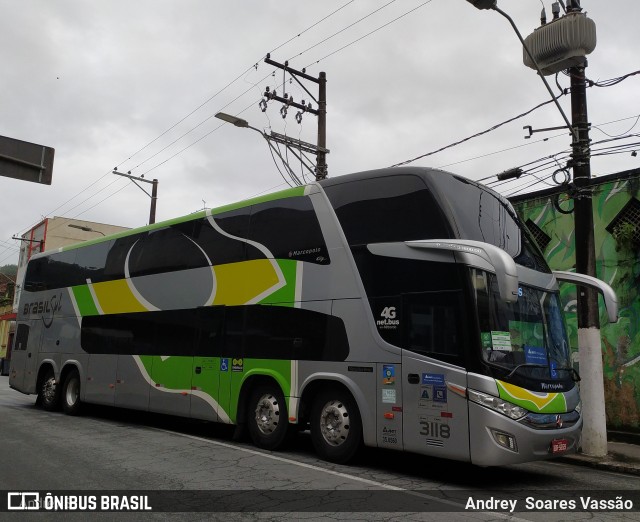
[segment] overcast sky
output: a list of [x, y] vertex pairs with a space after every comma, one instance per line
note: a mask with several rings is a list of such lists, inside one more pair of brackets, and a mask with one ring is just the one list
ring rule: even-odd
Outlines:
[[[279, 132], [311, 142], [316, 142], [317, 118], [307, 113], [298, 125], [293, 109], [283, 120], [278, 102], [270, 102], [265, 113], [257, 106], [266, 85], [283, 94], [283, 72], [262, 62], [266, 53], [316, 77], [321, 70], [327, 73], [327, 137], [329, 177], [388, 166], [425, 154], [489, 128], [550, 99], [537, 74], [523, 65], [521, 47], [509, 23], [496, 12], [477, 10], [464, 0], [323, 0], [241, 0], [0, 0], [0, 135], [56, 148], [52, 186], [46, 186], [0, 177], [0, 265], [17, 262], [18, 243], [10, 239], [46, 217], [61, 216], [130, 227], [147, 224], [150, 199], [128, 180], [111, 174], [112, 168], [159, 180], [158, 221], [286, 187], [264, 141], [256, 132], [222, 124], [212, 116], [219, 111], [240, 115], [257, 128]], [[497, 130], [412, 164], [439, 167], [476, 180], [556, 154], [561, 165], [571, 142], [566, 130], [537, 134], [525, 141], [523, 125], [541, 128], [563, 125], [563, 119], [552, 103]], [[597, 26], [598, 45], [590, 57], [586, 76], [595, 81], [614, 78], [640, 69], [639, 0], [582, 0], [582, 6]], [[638, 137], [597, 144], [614, 136], [640, 133], [640, 74], [611, 87], [587, 90], [594, 149], [637, 142]], [[511, 15], [525, 37], [540, 25], [541, 0], [498, 0], [499, 7]], [[640, 159], [627, 152], [592, 158], [592, 173], [597, 176], [640, 167]], [[495, 187], [504, 194], [549, 187], [530, 175], [517, 183]], [[285, 89], [298, 101], [309, 96], [287, 78]], [[535, 174], [547, 183], [556, 166]], [[570, 118], [570, 101], [568, 95], [559, 100]], [[570, 80], [560, 73], [560, 85], [567, 88]], [[550, 20], [552, 2], [543, 0]], [[547, 77], [557, 93], [555, 77]], [[315, 95], [316, 85], [304, 83]], [[301, 165], [291, 161], [298, 174]]]

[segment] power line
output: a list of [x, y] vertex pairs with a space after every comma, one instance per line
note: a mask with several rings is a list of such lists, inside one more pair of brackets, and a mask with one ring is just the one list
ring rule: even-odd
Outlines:
[[387, 3], [364, 16], [340, 30], [334, 33], [320, 41], [288, 59], [290, 61], [301, 56], [310, 50], [315, 48], [342, 33], [353, 27], [366, 19], [390, 5], [396, 2], [398, 0], [392, 0]]
[[336, 50], [313, 62], [305, 67], [308, 68], [340, 52], [349, 47], [373, 34], [410, 14], [427, 4], [431, 3], [434, 0], [427, 0], [416, 7], [408, 11], [388, 22], [378, 27], [372, 31], [343, 46]]
[[618, 84], [632, 76], [640, 74], [640, 70], [637, 70], [619, 77], [614, 78], [606, 80], [598, 81], [586, 80], [589, 87], [593, 86], [598, 87], [610, 87]]
[[271, 51], [270, 54], [274, 54], [273, 53], [300, 36], [329, 18], [349, 5], [356, 0], [351, 0], [346, 3], [326, 16], [322, 18], [307, 28], [278, 46]]
[[426, 153], [405, 161], [391, 165], [391, 167], [396, 167], [408, 164], [420, 159], [433, 155], [466, 142], [472, 139], [483, 135], [493, 131], [505, 125], [530, 114], [540, 108], [551, 103], [556, 103], [554, 102], [565, 94], [561, 94], [553, 99], [543, 102], [525, 112], [494, 125], [486, 130], [476, 133], [463, 139], [445, 146], [433, 151]]

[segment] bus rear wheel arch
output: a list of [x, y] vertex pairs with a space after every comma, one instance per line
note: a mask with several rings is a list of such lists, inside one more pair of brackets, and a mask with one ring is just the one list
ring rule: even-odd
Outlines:
[[333, 385], [319, 392], [315, 397], [312, 404], [310, 416], [311, 436], [314, 447], [319, 456], [325, 460], [342, 464], [347, 462], [353, 458], [362, 445], [362, 422], [357, 404], [350, 392], [343, 387]]
[[259, 380], [252, 388], [248, 398], [246, 417], [249, 433], [254, 444], [262, 449], [273, 450], [281, 448], [286, 441], [289, 428], [288, 415], [286, 403], [283, 393], [278, 384], [271, 380]]
[[67, 372], [64, 378], [61, 393], [62, 408], [65, 414], [70, 415], [78, 415], [80, 412], [82, 404], [80, 397], [80, 378], [77, 369], [74, 368]]

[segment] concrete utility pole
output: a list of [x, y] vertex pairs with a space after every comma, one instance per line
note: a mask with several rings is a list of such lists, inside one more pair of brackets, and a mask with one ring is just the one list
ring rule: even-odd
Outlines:
[[[582, 435], [582, 450], [585, 454], [604, 457], [607, 453], [607, 438], [601, 339], [599, 324], [598, 292], [591, 288], [578, 286], [577, 301], [578, 336], [580, 371], [583, 384], [580, 389], [583, 406], [582, 411], [584, 423]], [[585, 74], [586, 60], [582, 63], [570, 68], [571, 89], [572, 124], [578, 135], [578, 139], [572, 142], [572, 152], [573, 180], [577, 194], [574, 200], [574, 211], [576, 272], [596, 277], [596, 268], [592, 195], [589, 188], [591, 181], [589, 125], [588, 119]], [[582, 11], [579, 0], [573, 0], [567, 7], [567, 15]]]

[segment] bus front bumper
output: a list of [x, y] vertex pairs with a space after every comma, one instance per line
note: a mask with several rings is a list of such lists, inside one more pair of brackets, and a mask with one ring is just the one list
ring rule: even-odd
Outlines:
[[562, 421], [564, 416], [549, 416], [559, 420], [553, 424], [549, 423], [543, 427], [535, 428], [522, 421], [515, 421], [501, 414], [474, 403], [469, 403], [470, 439], [470, 450], [472, 463], [482, 466], [489, 466], [513, 464], [547, 459], [575, 453], [581, 444], [582, 417], [578, 416], [576, 422], [567, 427]]

